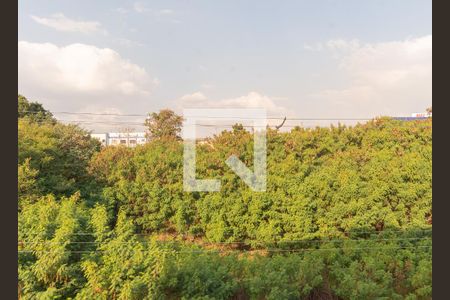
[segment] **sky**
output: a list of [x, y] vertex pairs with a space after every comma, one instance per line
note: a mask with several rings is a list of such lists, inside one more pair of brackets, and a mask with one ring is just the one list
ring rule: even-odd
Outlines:
[[[61, 120], [80, 121], [83, 126], [95, 132], [116, 131], [127, 124], [138, 130], [144, 117], [118, 117], [110, 114], [129, 114], [144, 115], [167, 107], [181, 114], [184, 108], [265, 108], [269, 116], [278, 117], [318, 119], [331, 118], [372, 118], [378, 116], [409, 116], [415, 112], [422, 112], [432, 104], [432, 3], [426, 0], [346, 1], [319, 0], [315, 1], [108, 1], [24, 0], [19, 2], [18, 17], [18, 92], [33, 101], [41, 102]], [[100, 116], [56, 113], [59, 112], [90, 112], [110, 115]], [[305, 122], [291, 121], [291, 125], [309, 125]]]

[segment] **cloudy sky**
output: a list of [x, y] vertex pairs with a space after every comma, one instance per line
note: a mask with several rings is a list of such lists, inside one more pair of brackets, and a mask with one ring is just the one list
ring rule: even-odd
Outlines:
[[[150, 1], [24, 0], [19, 2], [18, 66], [19, 92], [28, 98], [42, 103], [49, 109], [56, 112], [88, 112], [118, 114], [143, 114], [165, 108], [171, 108], [181, 113], [183, 108], [216, 108], [265, 107], [270, 116], [301, 118], [368, 118], [381, 115], [408, 116], [414, 112], [421, 112], [431, 105], [432, 97], [432, 50], [431, 1], [400, 0], [394, 1], [330, 1]], [[141, 122], [142, 117], [132, 117], [102, 116], [57, 114], [61, 120], [83, 120], [85, 126], [95, 131], [114, 130], [120, 125], [110, 122]]]

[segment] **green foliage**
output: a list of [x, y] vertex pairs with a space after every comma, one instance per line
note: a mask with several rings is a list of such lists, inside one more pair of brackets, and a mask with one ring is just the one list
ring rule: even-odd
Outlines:
[[[431, 266], [427, 264], [431, 262], [431, 240], [427, 239], [415, 241], [404, 239], [397, 242], [392, 241], [383, 243], [372, 241], [361, 242], [357, 249], [329, 254], [326, 260], [330, 266], [329, 280], [332, 290], [340, 297], [346, 299], [402, 299], [406, 297], [413, 297], [413, 299], [431, 299]], [[420, 283], [414, 281], [419, 278]]]
[[86, 232], [87, 211], [77, 193], [69, 198], [63, 198], [58, 201], [52, 196], [46, 196], [31, 204], [24, 205], [18, 219], [19, 261], [19, 294], [25, 299], [45, 299], [61, 297], [65, 298], [73, 294], [83, 285], [84, 281], [80, 266], [81, 255], [77, 251], [81, 250], [81, 243], [86, 237], [76, 235], [77, 232]]
[[246, 288], [249, 292], [250, 299], [292, 299], [307, 298], [316, 289], [321, 287], [323, 282], [322, 275], [324, 264], [322, 260], [314, 254], [304, 257], [295, 254], [287, 256], [277, 255], [269, 258], [265, 257], [258, 257], [254, 260], [250, 261], [246, 264], [247, 269], [245, 274], [246, 284]]
[[35, 122], [41, 122], [55, 123], [56, 121], [51, 113], [47, 110], [43, 108], [42, 104], [35, 102], [29, 102], [26, 97], [19, 94], [18, 97], [18, 118], [26, 118], [31, 120]]
[[19, 202], [18, 204], [19, 208], [28, 203], [33, 202], [38, 198], [38, 189], [36, 185], [36, 179], [38, 174], [38, 170], [32, 168], [30, 164], [30, 158], [24, 160], [22, 164], [19, 164], [18, 169], [18, 198]]
[[172, 111], [168, 109], [164, 109], [157, 113], [153, 113], [149, 114], [145, 122], [145, 126], [147, 126], [148, 130], [148, 139], [156, 139], [167, 138], [180, 139], [179, 135], [181, 131], [181, 127], [183, 118]]
[[432, 210], [431, 175], [432, 147], [431, 120], [404, 122], [383, 118], [352, 127], [343, 126], [309, 129], [298, 127], [289, 132], [267, 130], [267, 192], [252, 192], [224, 162], [231, 155], [235, 155], [250, 167], [253, 163], [253, 135], [239, 125], [197, 144], [197, 178], [220, 179], [223, 186], [219, 193], [183, 192], [183, 144], [178, 137], [181, 118], [169, 111], [153, 114], [148, 122], [153, 139], [149, 143], [132, 149], [120, 146], [102, 148], [81, 128], [57, 123], [40, 105], [19, 97], [19, 158], [18, 162], [19, 220], [19, 299], [431, 299], [431, 238]]
[[108, 224], [106, 207], [97, 206], [92, 212], [91, 223], [95, 229], [95, 235], [97, 244], [96, 251], [87, 257], [81, 266], [88, 281], [86, 285], [77, 296], [77, 299], [150, 299], [155, 292], [155, 288], [154, 279], [158, 274], [160, 266], [164, 263], [164, 253], [154, 245], [148, 245], [139, 240], [134, 234], [134, 227], [131, 220], [127, 218], [124, 212], [119, 212], [117, 223], [114, 229], [110, 230]]
[[233, 153], [249, 166], [253, 163], [252, 134], [236, 127], [231, 131], [226, 131], [202, 144], [197, 146], [197, 178], [219, 178], [223, 184], [220, 193], [184, 193], [182, 183], [182, 144], [175, 140], [157, 140], [132, 150], [119, 148], [102, 150], [91, 165], [91, 173], [108, 184], [103, 193], [111, 206], [116, 206], [135, 219], [140, 230], [147, 232], [175, 232], [179, 234], [191, 233], [215, 242], [248, 240], [266, 243], [286, 239], [307, 239], [334, 236], [357, 229], [378, 231], [387, 228], [406, 229], [410, 227], [427, 227], [431, 221], [431, 121], [404, 122], [383, 119], [352, 127], [339, 126], [330, 128], [298, 129], [288, 133], [268, 132], [268, 187], [265, 193], [252, 192], [224, 162]]
[[[65, 125], [57, 123], [37, 123], [27, 118], [21, 118], [18, 122], [19, 151], [18, 160], [19, 165], [22, 166], [22, 175], [27, 176], [31, 175], [31, 169], [40, 174], [35, 179], [35, 186], [41, 196], [50, 193], [69, 196], [79, 189], [86, 198], [94, 187], [93, 179], [88, 173], [87, 168], [92, 155], [100, 149], [100, 144], [95, 140], [91, 138], [87, 132], [73, 125]], [[27, 169], [28, 175], [24, 173]]]
[[160, 280], [159, 284], [163, 287], [162, 292], [167, 298], [169, 296], [178, 299], [230, 299], [236, 291], [238, 287], [237, 280], [231, 276], [236, 266], [236, 257], [220, 257], [219, 255], [209, 253], [196, 249], [183, 248], [181, 251], [187, 252], [179, 254], [174, 259], [169, 260]]

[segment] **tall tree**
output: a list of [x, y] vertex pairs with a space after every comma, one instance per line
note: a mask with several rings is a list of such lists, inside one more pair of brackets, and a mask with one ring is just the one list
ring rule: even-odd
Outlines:
[[40, 122], [48, 121], [53, 123], [56, 122], [51, 112], [45, 109], [40, 103], [36, 102], [31, 102], [25, 97], [19, 94], [18, 97], [18, 118], [28, 118], [33, 121]]
[[[74, 125], [55, 124], [35, 122], [27, 118], [21, 118], [18, 123], [18, 162], [20, 166], [29, 160], [29, 168], [39, 171], [39, 175], [36, 179], [37, 186], [43, 194], [50, 193], [61, 194], [69, 196], [77, 190], [84, 190], [91, 184], [91, 179], [87, 169], [90, 160], [94, 153], [100, 149], [100, 143], [89, 136], [88, 132]], [[82, 196], [87, 196], [84, 192]]]
[[69, 196], [79, 189], [86, 198], [89, 191], [98, 190], [87, 170], [89, 162], [94, 153], [101, 149], [98, 141], [90, 137], [89, 132], [75, 125], [67, 125], [59, 123], [40, 103], [30, 102], [24, 97], [19, 95], [18, 100], [19, 104], [18, 115], [18, 150], [19, 178], [19, 194], [22, 200], [30, 200], [34, 194], [43, 195], [50, 193], [60, 196]]
[[147, 138], [150, 139], [171, 138], [180, 139], [180, 135], [183, 118], [171, 110], [167, 109], [163, 109], [158, 113], [153, 113], [149, 114], [147, 120], [145, 121], [145, 125], [148, 129]]

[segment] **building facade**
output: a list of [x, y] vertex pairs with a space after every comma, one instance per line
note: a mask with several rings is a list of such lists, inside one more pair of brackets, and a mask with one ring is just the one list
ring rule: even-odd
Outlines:
[[425, 112], [423, 113], [412, 113], [412, 115], [410, 116], [417, 118], [427, 118], [432, 117], [432, 113], [430, 112]]
[[107, 146], [122, 145], [129, 147], [134, 147], [137, 145], [145, 144], [147, 141], [145, 132], [113, 132], [111, 133], [101, 133], [91, 134], [91, 137], [96, 139], [100, 141], [103, 146]]

